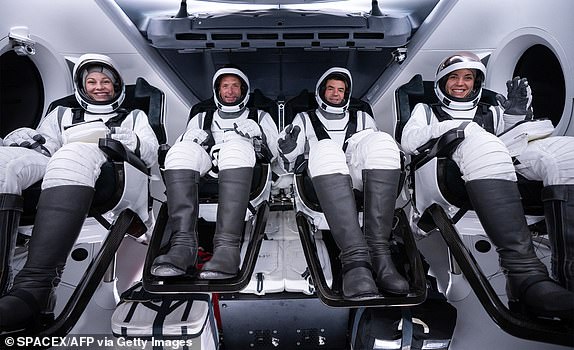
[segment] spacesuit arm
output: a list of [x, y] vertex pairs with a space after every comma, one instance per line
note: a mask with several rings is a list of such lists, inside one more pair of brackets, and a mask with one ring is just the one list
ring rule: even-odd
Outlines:
[[157, 163], [159, 144], [156, 136], [153, 130], [149, 124], [147, 115], [142, 111], [136, 110], [131, 113], [136, 113], [133, 130], [137, 136], [139, 143], [139, 156], [149, 168], [150, 167]]
[[298, 114], [294, 119], [292, 123], [285, 127], [285, 128], [279, 135], [277, 143], [277, 149], [279, 156], [278, 162], [281, 168], [287, 172], [292, 172], [295, 164], [295, 162], [300, 155], [304, 154], [306, 137], [305, 128], [302, 118], [302, 114]]
[[42, 135], [45, 139], [44, 147], [53, 155], [58, 149], [62, 147], [63, 143], [63, 139], [62, 134], [60, 123], [60, 119], [63, 113], [72, 111], [68, 108], [59, 106], [52, 111], [40, 121], [40, 123], [36, 130], [36, 131]]
[[409, 119], [404, 127], [401, 140], [401, 146], [407, 153], [414, 154], [418, 153], [417, 149], [432, 139], [438, 138], [439, 137], [448, 131], [457, 127], [464, 121], [462, 120], [447, 120], [440, 122], [438, 120], [432, 111], [429, 111], [430, 115], [430, 121], [427, 123], [427, 113], [424, 104], [418, 103], [414, 108]]
[[277, 145], [279, 133], [277, 127], [270, 114], [266, 112], [264, 112], [261, 118], [259, 123], [262, 130], [262, 141], [266, 144], [268, 148], [271, 152], [273, 156], [272, 161], [277, 158], [278, 154], [278, 149], [274, 146]]

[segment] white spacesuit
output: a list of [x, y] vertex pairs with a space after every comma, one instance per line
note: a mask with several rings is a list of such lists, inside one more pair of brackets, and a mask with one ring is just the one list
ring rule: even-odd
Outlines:
[[[447, 58], [439, 65], [435, 80], [435, 92], [441, 104], [430, 106], [418, 103], [414, 108], [411, 117], [404, 127], [401, 143], [405, 151], [415, 155], [419, 147], [455, 128], [464, 129], [464, 139], [451, 154], [451, 158], [459, 167], [471, 202], [487, 234], [497, 248], [501, 266], [507, 277], [507, 293], [511, 303], [524, 306], [536, 315], [572, 318], [574, 309], [574, 295], [561, 287], [549, 278], [545, 265], [536, 257], [522, 207], [513, 160], [506, 146], [496, 135], [508, 129], [509, 125], [525, 118], [531, 100], [526, 80], [517, 78], [508, 83], [509, 90], [508, 98], [497, 96], [504, 109], [499, 106], [488, 106], [480, 102], [486, 69], [478, 57], [470, 52], [462, 52]], [[544, 180], [544, 185], [554, 185], [553, 181], [566, 172], [553, 173], [556, 168], [563, 164], [560, 153], [548, 154], [535, 161], [531, 155], [533, 150], [540, 147], [529, 144], [524, 154], [528, 157], [518, 156], [519, 161], [525, 163], [515, 169], [530, 180]], [[563, 147], [572, 149], [572, 141], [559, 141]], [[544, 170], [536, 162], [545, 162], [548, 168]], [[564, 176], [559, 182], [569, 177], [571, 182], [572, 174]], [[543, 147], [552, 147], [545, 140]]]
[[[343, 296], [352, 301], [378, 296], [377, 284], [384, 291], [396, 294], [406, 294], [409, 289], [408, 283], [397, 271], [392, 261], [389, 248], [389, 240], [401, 170], [400, 152], [396, 143], [390, 135], [377, 130], [375, 122], [369, 114], [363, 111], [349, 110], [350, 98], [352, 91], [352, 80], [350, 72], [344, 68], [335, 67], [326, 71], [317, 82], [315, 94], [319, 108], [296, 115], [292, 123], [281, 132], [278, 144], [281, 166], [287, 171], [291, 171], [300, 156], [308, 158], [307, 170], [334, 238], [341, 251], [340, 257], [343, 267]], [[365, 200], [363, 234], [358, 221], [358, 214], [352, 188], [363, 191]], [[376, 284], [372, 277], [371, 266], [376, 273]]]
[[[125, 96], [125, 85], [117, 68], [109, 57], [95, 54], [88, 54], [80, 57], [72, 71], [76, 97], [81, 107], [77, 109], [58, 107], [44, 118], [36, 130], [23, 129], [16, 132], [20, 140], [28, 138], [29, 144], [38, 143], [33, 150], [16, 147], [2, 147], [7, 151], [12, 150], [14, 156], [11, 163], [28, 162], [25, 166], [28, 170], [16, 178], [16, 185], [8, 183], [14, 180], [10, 174], [5, 188], [18, 196], [22, 189], [42, 178], [42, 190], [37, 207], [35, 223], [29, 245], [28, 258], [24, 267], [15, 278], [10, 293], [0, 299], [0, 330], [31, 327], [41, 314], [51, 314], [55, 303], [54, 292], [70, 251], [80, 231], [91, 204], [94, 192], [94, 187], [102, 166], [108, 159], [98, 146], [98, 138], [110, 137], [119, 141], [138, 156], [150, 167], [157, 162], [158, 142], [144, 112], [136, 110], [129, 113], [119, 108]], [[11, 145], [16, 137], [6, 137], [4, 142]], [[29, 145], [22, 142], [16, 141], [18, 145]]]
[[[175, 276], [182, 275], [195, 267], [197, 260], [197, 250], [198, 184], [200, 178], [209, 172], [218, 177], [218, 206], [215, 233], [213, 240], [214, 248], [213, 258], [204, 265], [199, 277], [203, 279], [220, 279], [233, 277], [238, 273], [240, 260], [240, 240], [243, 229], [255, 163], [260, 147], [276, 152], [267, 146], [276, 144], [278, 133], [276, 125], [268, 112], [247, 108], [250, 88], [247, 76], [238, 68], [226, 67], [218, 70], [213, 77], [213, 93], [216, 111], [198, 113], [189, 120], [186, 130], [168, 152], [166, 157], [164, 177], [167, 191], [167, 203], [169, 218], [168, 226], [172, 229], [169, 252], [157, 257], [151, 268], [151, 274], [158, 276]], [[268, 161], [275, 158], [277, 154], [273, 154]]]

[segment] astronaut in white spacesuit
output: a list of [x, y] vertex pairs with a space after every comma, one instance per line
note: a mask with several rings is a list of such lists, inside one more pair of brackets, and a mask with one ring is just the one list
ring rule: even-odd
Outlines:
[[19, 147], [0, 147], [2, 157], [2, 191], [17, 199], [26, 187], [43, 178], [41, 194], [39, 200], [26, 263], [22, 270], [15, 276], [12, 288], [7, 295], [0, 298], [0, 330], [6, 330], [32, 327], [41, 316], [50, 316], [53, 312], [55, 301], [54, 291], [58, 284], [68, 256], [81, 229], [91, 204], [94, 193], [94, 187], [102, 166], [107, 160], [107, 156], [99, 149], [98, 140], [102, 137], [109, 137], [119, 141], [138, 156], [149, 168], [156, 163], [159, 144], [145, 113], [139, 110], [128, 112], [119, 108], [125, 96], [125, 85], [116, 65], [106, 55], [86, 54], [79, 58], [73, 70], [75, 94], [81, 108], [57, 107], [41, 121], [37, 129], [19, 129], [4, 139], [4, 145], [28, 146], [34, 149]]
[[564, 211], [562, 215], [572, 223], [572, 208], [566, 208], [568, 202], [566, 194], [570, 191], [570, 203], [572, 203], [572, 158], [574, 143], [569, 137], [551, 137], [531, 142], [515, 157], [518, 161], [515, 168], [508, 148], [497, 136], [528, 115], [530, 101], [529, 88], [526, 79], [516, 78], [508, 82], [508, 99], [501, 95], [497, 96], [501, 106], [490, 106], [479, 102], [485, 77], [486, 68], [475, 54], [468, 52], [461, 52], [446, 58], [439, 66], [435, 80], [435, 92], [441, 102], [436, 105], [417, 104], [403, 130], [401, 144], [406, 152], [416, 154], [418, 148], [432, 139], [438, 138], [449, 130], [457, 128], [464, 130], [464, 139], [454, 150], [450, 157], [459, 167], [471, 202], [488, 236], [496, 247], [500, 260], [500, 264], [507, 278], [507, 295], [512, 305], [519, 305], [540, 316], [556, 316], [571, 319], [574, 315], [574, 295], [549, 278], [546, 267], [536, 256], [525, 218], [517, 183], [516, 171], [530, 180], [542, 180], [545, 187], [543, 192], [561, 195], [547, 195], [544, 200], [558, 204], [558, 208]]
[[[334, 239], [341, 252], [340, 257], [343, 270], [343, 297], [350, 300], [368, 299], [379, 295], [378, 287], [384, 291], [395, 294], [407, 294], [409, 289], [408, 282], [396, 269], [392, 261], [389, 242], [401, 170], [401, 161], [399, 149], [393, 138], [388, 134], [378, 131], [373, 117], [366, 112], [349, 109], [352, 87], [352, 76], [346, 68], [335, 67], [326, 71], [317, 82], [315, 95], [319, 108], [296, 115], [292, 123], [281, 132], [278, 144], [280, 166], [291, 172], [299, 156], [308, 157], [308, 172]], [[353, 188], [364, 191], [364, 213], [363, 232], [360, 227]], [[371, 277], [374, 269], [376, 278]]]
[[[151, 273], [156, 276], [179, 276], [193, 271], [197, 262], [198, 252], [197, 223], [199, 206], [198, 201], [198, 189], [199, 179], [216, 168], [218, 181], [218, 205], [215, 232], [213, 239], [214, 250], [212, 258], [204, 264], [199, 279], [222, 279], [234, 277], [239, 272], [241, 236], [245, 225], [245, 217], [248, 206], [254, 167], [261, 148], [277, 153], [266, 145], [276, 145], [278, 133], [276, 125], [269, 113], [252, 108], [247, 107], [250, 90], [249, 80], [241, 70], [231, 66], [219, 69], [214, 75], [212, 80], [213, 94], [216, 109], [198, 113], [189, 120], [186, 130], [169, 150], [166, 157], [164, 177], [167, 191], [168, 225], [171, 229], [170, 246], [168, 253], [156, 257], [151, 268]], [[267, 161], [272, 161], [277, 155], [268, 154]]]

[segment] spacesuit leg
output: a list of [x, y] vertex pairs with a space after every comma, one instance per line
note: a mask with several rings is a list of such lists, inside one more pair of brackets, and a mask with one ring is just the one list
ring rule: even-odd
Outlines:
[[12, 264], [18, 231], [20, 217], [23, 210], [23, 198], [19, 195], [4, 193], [0, 193], [0, 254], [2, 254], [2, 258], [0, 262], [0, 281], [2, 288], [0, 295], [4, 295], [10, 287], [13, 277]]
[[151, 273], [156, 276], [177, 276], [185, 274], [189, 269], [196, 266], [198, 250], [197, 223], [199, 206], [198, 197], [198, 186], [202, 167], [198, 165], [198, 160], [209, 157], [203, 148], [196, 143], [184, 141], [176, 144], [168, 151], [165, 164], [166, 168], [164, 175], [167, 195], [168, 225], [172, 232], [170, 238], [170, 248], [166, 254], [156, 257], [151, 268]]
[[401, 171], [398, 169], [393, 170], [381, 169], [363, 169], [364, 193], [364, 221], [363, 228], [369, 248], [378, 286], [384, 291], [396, 294], [407, 294], [409, 290], [409, 285], [407, 281], [397, 270], [391, 257], [390, 244], [390, 239], [394, 217], [395, 201]]
[[255, 162], [255, 152], [251, 143], [240, 139], [223, 143], [219, 153], [218, 164], [219, 168], [218, 181], [218, 191], [219, 195], [215, 233], [213, 240], [214, 251], [211, 259], [205, 263], [199, 276], [203, 279], [220, 279], [231, 278], [238, 274], [240, 261], [240, 251], [241, 237], [244, 230], [246, 213], [249, 202], [249, 197]]
[[49, 158], [33, 150], [19, 147], [0, 147], [0, 226], [1, 230], [0, 235], [0, 246], [2, 257], [0, 270], [1, 282], [4, 290], [0, 291], [3, 295], [8, 290], [13, 277], [12, 274], [11, 262], [13, 257], [20, 217], [23, 210], [23, 198], [21, 197], [22, 191], [43, 178]]
[[22, 191], [42, 179], [45, 173], [48, 162], [50, 158], [36, 151], [30, 149], [19, 147], [0, 147], [0, 193], [7, 193], [21, 195]]
[[97, 144], [76, 142], [65, 145], [61, 148], [50, 158], [42, 184], [42, 189], [60, 186], [72, 185], [94, 187], [97, 179], [101, 172], [101, 166], [107, 161], [107, 157], [99, 148]]
[[107, 160], [96, 144], [72, 143], [64, 146], [51, 157], [48, 163], [37, 208], [34, 226], [29, 244], [28, 258], [24, 267], [15, 277], [13, 286], [9, 294], [0, 299], [0, 330], [9, 330], [30, 327], [41, 317], [52, 317], [55, 304], [55, 289], [58, 285], [68, 256], [80, 232], [92, 202], [95, 182], [100, 172], [101, 165]]
[[330, 228], [331, 233], [340, 251], [340, 257], [343, 273], [342, 286], [344, 298], [351, 300], [363, 300], [378, 296], [378, 290], [372, 275], [369, 248], [359, 225], [358, 213], [352, 188], [352, 182], [346, 162], [345, 156], [339, 146], [330, 139], [320, 141], [311, 148], [309, 156], [309, 173], [320, 204]]
[[551, 244], [552, 252], [551, 264], [553, 277], [558, 280], [559, 283], [570, 291], [574, 292], [574, 185], [556, 185], [545, 187], [542, 193], [546, 223]]
[[519, 302], [529, 311], [538, 316], [574, 319], [574, 294], [563, 288], [549, 278], [545, 265], [538, 258], [534, 250], [529, 229], [526, 222], [517, 185], [511, 181], [491, 179], [468, 181], [466, 187], [472, 204], [488, 236], [496, 247], [500, 260], [500, 264], [507, 278], [507, 292], [510, 303]]
[[184, 275], [189, 269], [194, 267], [197, 261], [198, 246], [197, 239], [198, 195], [199, 173], [193, 170], [174, 169], [176, 170], [165, 170], [164, 175], [166, 186], [168, 217], [168, 226], [172, 231], [170, 238], [170, 246], [169, 250], [166, 254], [156, 257], [151, 268], [151, 273], [156, 276], [175, 276]]
[[12, 288], [8, 294], [0, 299], [0, 330], [5, 331], [31, 327], [42, 317], [52, 318], [56, 300], [54, 292], [59, 283], [66, 261], [75, 241], [79, 234], [93, 198], [94, 188], [86, 186], [68, 185], [44, 189], [41, 193], [37, 208], [35, 223], [29, 245], [28, 258], [22, 270], [16, 275]]
[[516, 181], [511, 176], [513, 167], [511, 158], [503, 144], [495, 136], [472, 134], [459, 145], [453, 154], [453, 159], [457, 162], [466, 181], [465, 185], [472, 205], [486, 233], [497, 249], [500, 263], [507, 280], [506, 290], [511, 307], [520, 306], [536, 316], [570, 319], [574, 318], [574, 294], [563, 288], [549, 278], [545, 265], [538, 258], [534, 250], [530, 232], [527, 225]]
[[365, 136], [358, 142], [350, 142], [346, 152], [351, 166], [350, 172], [361, 171], [364, 200], [363, 230], [369, 249], [378, 287], [387, 292], [395, 294], [407, 294], [409, 290], [409, 285], [407, 281], [397, 270], [392, 260], [389, 241], [391, 234], [397, 192], [401, 173], [400, 154], [397, 144], [390, 135], [382, 132], [372, 132]]
[[545, 187], [542, 192], [545, 216], [552, 253], [551, 265], [553, 277], [563, 286], [574, 292], [574, 171], [574, 137], [560, 136], [531, 141], [526, 148], [518, 157], [517, 172], [530, 180], [542, 181]]

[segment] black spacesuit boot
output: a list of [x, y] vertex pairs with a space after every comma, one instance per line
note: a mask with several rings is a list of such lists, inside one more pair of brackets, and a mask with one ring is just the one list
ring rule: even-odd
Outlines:
[[239, 168], [220, 170], [219, 175], [219, 196], [215, 234], [213, 240], [214, 250], [212, 258], [205, 263], [200, 273], [199, 277], [203, 279], [222, 279], [231, 278], [237, 275], [239, 271], [241, 238], [244, 230], [246, 213], [249, 202], [249, 197], [253, 172], [253, 168], [247, 167]]
[[558, 317], [564, 319], [574, 319], [574, 293], [570, 292], [559, 285], [549, 277], [546, 267], [537, 257], [534, 250], [529, 229], [526, 222], [519, 192], [515, 182], [505, 180], [489, 179], [468, 181], [466, 187], [472, 204], [483, 227], [497, 250], [501, 267], [507, 278], [506, 290], [511, 308], [519, 307], [533, 315], [547, 317]]
[[379, 295], [377, 287], [373, 280], [368, 247], [358, 222], [358, 214], [354, 197], [352, 190], [351, 179], [349, 175], [335, 174], [330, 174], [313, 177], [312, 182], [332, 235], [340, 251], [340, 258], [343, 272], [342, 285], [344, 298], [351, 300], [362, 300], [375, 298]]
[[189, 270], [195, 267], [197, 261], [198, 249], [197, 226], [199, 201], [198, 203], [198, 187], [200, 175], [197, 171], [185, 169], [169, 169], [164, 172], [166, 187], [168, 218], [168, 226], [172, 233], [170, 239], [170, 247], [168, 252], [155, 258], [151, 268], [151, 274], [157, 276], [164, 277], [184, 275]]
[[542, 197], [544, 205], [544, 211], [552, 253], [551, 263], [552, 273], [559, 283], [570, 291], [574, 293], [574, 185], [555, 185], [545, 187], [542, 192]]
[[0, 253], [2, 257], [0, 263], [3, 265], [0, 265], [0, 295], [4, 295], [10, 287], [13, 278], [11, 266], [15, 248], [18, 231], [19, 222], [23, 208], [23, 199], [21, 195], [2, 193], [0, 196]]
[[389, 241], [391, 234], [396, 199], [401, 171], [400, 169], [393, 170], [373, 169], [362, 171], [363, 182], [364, 202], [363, 230], [369, 247], [373, 269], [375, 273], [377, 286], [386, 292], [403, 295], [409, 293], [409, 285], [407, 281], [397, 270], [392, 260]]
[[58, 285], [69, 254], [80, 232], [89, 210], [94, 193], [94, 188], [87, 186], [68, 185], [49, 188], [42, 190], [37, 207], [37, 211], [33, 230], [29, 244], [28, 258], [23, 268], [15, 277], [13, 286], [9, 293], [0, 299], [0, 330], [6, 331], [33, 327], [41, 318], [53, 318], [53, 312], [56, 300], [54, 292]]

